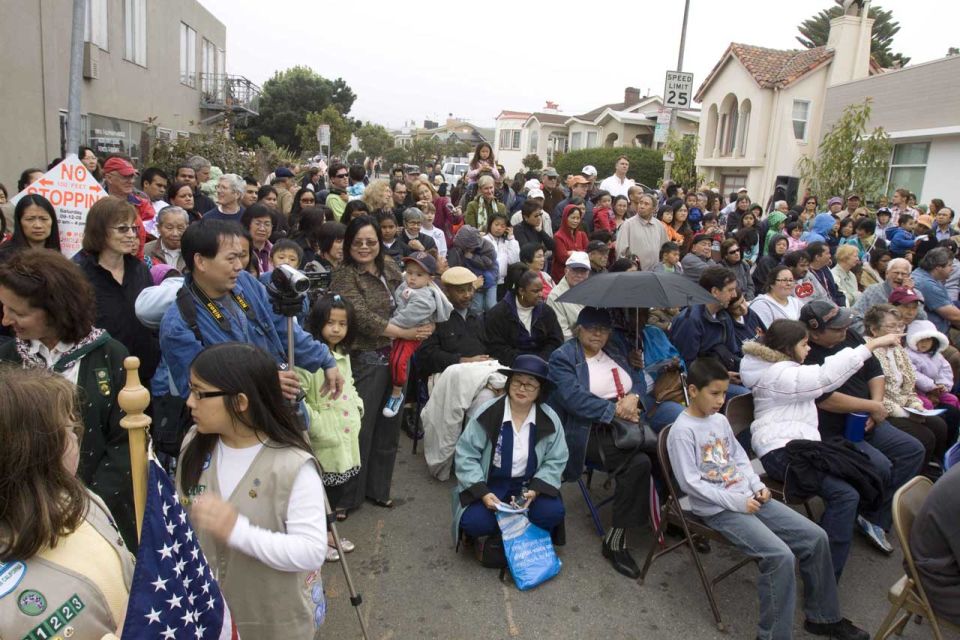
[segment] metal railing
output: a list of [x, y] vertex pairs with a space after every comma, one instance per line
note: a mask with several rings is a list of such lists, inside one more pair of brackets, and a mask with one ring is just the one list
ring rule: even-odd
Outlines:
[[216, 74], [200, 73], [200, 94], [201, 108], [220, 111], [237, 111], [244, 112], [250, 115], [258, 115], [259, 100], [261, 93], [261, 88], [243, 76], [224, 74]]

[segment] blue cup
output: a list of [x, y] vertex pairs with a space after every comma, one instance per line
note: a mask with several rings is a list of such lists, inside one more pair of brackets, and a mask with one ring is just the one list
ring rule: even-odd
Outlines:
[[851, 442], [859, 442], [864, 440], [865, 434], [865, 428], [869, 415], [864, 413], [852, 413], [847, 415], [845, 425], [844, 437]]

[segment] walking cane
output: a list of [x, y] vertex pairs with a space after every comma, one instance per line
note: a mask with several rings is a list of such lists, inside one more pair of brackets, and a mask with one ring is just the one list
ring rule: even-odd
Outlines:
[[120, 420], [120, 425], [128, 431], [137, 537], [140, 539], [146, 499], [147, 465], [147, 430], [151, 423], [151, 418], [144, 413], [150, 402], [150, 392], [141, 384], [138, 371], [140, 364], [140, 358], [131, 356], [124, 359], [123, 365], [126, 372], [125, 384], [118, 394], [118, 403], [125, 414]]

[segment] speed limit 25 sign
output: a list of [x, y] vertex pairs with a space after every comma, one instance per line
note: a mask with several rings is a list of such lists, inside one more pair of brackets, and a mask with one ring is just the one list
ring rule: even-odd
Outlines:
[[665, 86], [663, 96], [663, 106], [667, 108], [689, 108], [691, 103], [692, 90], [693, 86], [693, 73], [677, 71], [666, 71]]

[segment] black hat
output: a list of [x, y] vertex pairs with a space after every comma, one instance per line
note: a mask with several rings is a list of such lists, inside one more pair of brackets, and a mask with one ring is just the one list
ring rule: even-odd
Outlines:
[[499, 372], [505, 375], [518, 374], [523, 374], [535, 377], [545, 383], [549, 383], [549, 379], [547, 373], [548, 366], [546, 361], [536, 355], [530, 354], [524, 354], [517, 356], [512, 367], [499, 369]]
[[700, 234], [696, 234], [693, 239], [693, 243], [691, 244], [696, 244], [700, 242], [707, 241], [713, 241], [713, 236], [709, 234], [702, 233]]
[[838, 307], [832, 303], [825, 301], [820, 300], [807, 303], [801, 310], [800, 319], [809, 329], [816, 331], [822, 331], [829, 328], [845, 329], [853, 322], [853, 316], [849, 309]]
[[601, 327], [612, 328], [612, 322], [610, 314], [607, 310], [588, 306], [586, 306], [579, 312], [576, 325], [586, 327]]
[[595, 251], [608, 251], [609, 249], [607, 244], [600, 240], [593, 240], [588, 243], [586, 250], [588, 254]]

